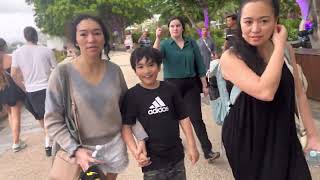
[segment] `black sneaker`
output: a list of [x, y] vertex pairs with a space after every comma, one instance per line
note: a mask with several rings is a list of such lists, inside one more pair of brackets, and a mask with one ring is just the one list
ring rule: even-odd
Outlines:
[[211, 152], [207, 154], [205, 154], [205, 158], [208, 162], [210, 164], [214, 162], [214, 161], [220, 157], [220, 153], [218, 152]]
[[52, 154], [52, 147], [45, 147], [45, 152], [47, 157], [50, 157]]

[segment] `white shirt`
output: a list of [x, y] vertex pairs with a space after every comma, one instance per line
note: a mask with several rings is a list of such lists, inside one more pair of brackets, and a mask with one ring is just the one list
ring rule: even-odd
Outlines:
[[48, 84], [48, 81], [51, 71], [55, 68], [57, 63], [54, 54], [50, 49], [40, 45], [28, 44], [24, 45], [13, 53], [12, 62], [12, 67], [20, 69], [22, 73], [24, 81], [24, 85], [27, 92], [33, 92], [42, 90], [47, 88]]

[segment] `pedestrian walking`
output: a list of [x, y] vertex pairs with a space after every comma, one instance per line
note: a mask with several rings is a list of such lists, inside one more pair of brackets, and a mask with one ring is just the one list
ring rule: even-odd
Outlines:
[[170, 34], [170, 38], [160, 41], [162, 31], [161, 28], [157, 28], [156, 33], [156, 39], [154, 44], [154, 48], [160, 49], [160, 50], [164, 56], [163, 65], [164, 80], [176, 85], [182, 95], [189, 116], [197, 136], [201, 144], [205, 159], [210, 163], [220, 156], [219, 152], [212, 152], [212, 145], [208, 137], [205, 124], [202, 118], [200, 94], [201, 90], [198, 83], [199, 78], [201, 78], [202, 90], [206, 97], [208, 94], [208, 85], [206, 79], [206, 71], [199, 48], [195, 40], [184, 36], [185, 24], [181, 17], [174, 17], [169, 20], [168, 26]]
[[210, 61], [218, 58], [218, 56], [216, 50], [216, 46], [214, 42], [210, 36], [209, 33], [211, 32], [205, 27], [203, 27], [201, 33], [202, 33], [200, 38], [197, 41], [198, 47], [199, 45], [200, 52], [201, 54], [205, 65], [206, 71], [208, 70], [210, 65]]
[[[282, 25], [276, 23], [279, 21], [279, 1], [275, 0], [270, 1], [260, 0], [244, 0], [240, 6], [240, 10], [238, 38], [232, 43], [230, 48], [222, 54], [220, 63], [223, 77], [228, 81], [229, 87], [236, 86], [242, 91], [233, 105], [225, 119], [222, 131], [222, 138], [228, 160], [234, 176], [236, 180], [311, 180], [311, 176], [305, 159], [303, 150], [297, 136], [294, 116], [296, 108], [299, 110], [305, 129], [306, 127], [308, 142], [305, 150], [320, 150], [320, 145], [319, 134], [317, 133], [308, 102], [305, 94], [303, 90], [301, 81], [298, 76], [296, 62], [293, 50], [287, 42], [287, 33], [286, 28]], [[293, 67], [293, 74], [290, 70], [289, 67]], [[291, 65], [284, 62], [291, 62]]]
[[26, 143], [20, 139], [21, 115], [21, 107], [25, 99], [25, 94], [14, 82], [10, 75], [11, 58], [12, 57], [6, 54], [7, 44], [4, 39], [0, 38], [0, 105], [5, 108], [8, 114], [8, 118], [10, 127], [12, 132], [12, 152], [18, 152], [26, 147]]
[[138, 148], [132, 136], [131, 127], [138, 120], [146, 131], [149, 137], [146, 141], [146, 150], [142, 160], [146, 159], [147, 154], [150, 158], [151, 164], [146, 163], [142, 169], [144, 176], [144, 180], [158, 180], [162, 179], [171, 180], [186, 180], [186, 175], [184, 161], [184, 150], [180, 136], [179, 129], [180, 125], [186, 137], [187, 145], [187, 154], [193, 165], [198, 161], [199, 155], [194, 139], [191, 122], [186, 111], [184, 102], [180, 93], [176, 87], [165, 81], [158, 81], [157, 78], [161, 68], [162, 56], [159, 50], [149, 47], [140, 47], [133, 51], [131, 55], [130, 62], [133, 69], [141, 82], [127, 91], [122, 108], [123, 125], [122, 132], [124, 138], [129, 148], [139, 163], [142, 151]]
[[[49, 81], [49, 85], [47, 90], [46, 103], [45, 124], [50, 135], [70, 157], [75, 157], [77, 164], [85, 171], [92, 165], [97, 165], [106, 175], [108, 180], [112, 180], [116, 179], [117, 175], [127, 167], [128, 163], [128, 158], [126, 146], [121, 136], [121, 117], [120, 108], [124, 94], [128, 89], [121, 70], [119, 66], [107, 60], [102, 60], [101, 55], [104, 49], [105, 54], [109, 59], [109, 35], [101, 19], [92, 15], [81, 14], [74, 19], [71, 25], [70, 34], [70, 38], [75, 47], [80, 50], [80, 55], [75, 58], [75, 60], [65, 64], [59, 64], [57, 68], [53, 71]], [[68, 102], [64, 101], [64, 93], [62, 89], [67, 85], [63, 83], [65, 78], [67, 78], [70, 93], [72, 96], [72, 101], [77, 110], [76, 113], [78, 128], [78, 134], [81, 138], [81, 142], [74, 139], [71, 133], [68, 129], [64, 117], [67, 112], [66, 107]], [[141, 132], [142, 136], [135, 134], [138, 139], [143, 139], [147, 137], [146, 132], [142, 129], [135, 132]], [[93, 151], [101, 149], [93, 156]], [[64, 74], [59, 73], [64, 70]]]
[[226, 36], [225, 39], [223, 50], [227, 50], [230, 46], [231, 41], [233, 41], [233, 40], [237, 34], [237, 15], [235, 14], [228, 14], [230, 15], [226, 16], [226, 23], [227, 27], [225, 31]]
[[140, 47], [150, 47], [151, 45], [151, 40], [150, 40], [148, 31], [144, 31], [138, 40], [138, 42], [140, 45]]
[[[11, 75], [18, 86], [22, 88], [26, 93], [26, 108], [31, 112], [42, 128], [44, 128], [45, 136], [45, 151], [47, 156], [51, 156], [51, 141], [44, 127], [43, 118], [44, 118], [45, 106], [46, 89], [48, 85], [48, 81], [51, 71], [55, 68], [56, 64], [56, 60], [54, 54], [50, 49], [43, 46], [37, 44], [38, 40], [38, 35], [36, 30], [32, 27], [28, 26], [29, 27], [24, 28], [24, 36], [27, 42], [27, 43], [15, 51], [13, 54], [12, 60]], [[23, 80], [19, 79], [20, 72], [21, 72]]]

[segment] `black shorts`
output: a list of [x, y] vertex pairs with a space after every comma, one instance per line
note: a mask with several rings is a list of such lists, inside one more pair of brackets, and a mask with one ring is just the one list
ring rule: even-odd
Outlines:
[[43, 120], [44, 119], [45, 109], [45, 105], [46, 89], [43, 89], [43, 90], [32, 92], [28, 92], [26, 93], [25, 106], [28, 111], [35, 117], [35, 119], [39, 120]]

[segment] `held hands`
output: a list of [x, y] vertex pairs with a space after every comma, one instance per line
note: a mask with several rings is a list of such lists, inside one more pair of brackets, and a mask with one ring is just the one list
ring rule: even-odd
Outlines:
[[96, 159], [92, 157], [92, 151], [89, 150], [84, 148], [80, 148], [76, 151], [75, 156], [76, 160], [78, 164], [79, 164], [83, 171], [86, 171], [90, 166], [90, 164], [95, 163], [103, 163], [105, 162]]
[[190, 162], [191, 160], [192, 165], [196, 165], [195, 164], [199, 159], [199, 153], [196, 146], [194, 144], [193, 146], [189, 146], [187, 150], [188, 150], [188, 155]]
[[286, 29], [285, 26], [279, 24], [275, 26], [274, 31], [272, 38], [273, 43], [275, 47], [284, 47], [287, 41], [287, 38], [288, 34]]
[[139, 166], [142, 167], [147, 166], [151, 164], [150, 158], [148, 156], [147, 158], [147, 153], [145, 143], [145, 141], [139, 141], [137, 144], [137, 148], [134, 152], [134, 156], [136, 160], [137, 161]]

